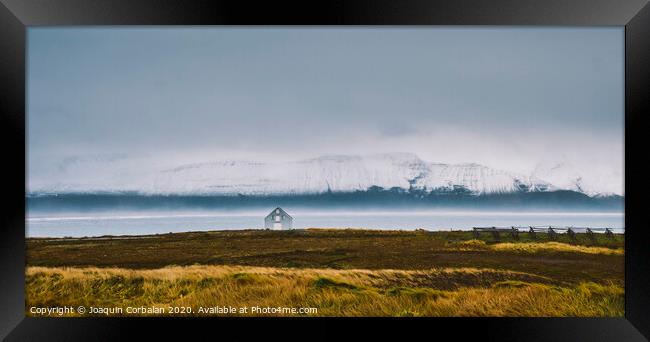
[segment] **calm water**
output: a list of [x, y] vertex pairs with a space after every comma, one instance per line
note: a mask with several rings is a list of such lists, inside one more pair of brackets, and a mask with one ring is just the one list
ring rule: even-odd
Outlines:
[[[288, 211], [294, 218], [294, 228], [306, 228], [317, 227], [387, 229], [412, 230], [420, 228], [429, 230], [470, 229], [475, 226], [546, 226], [607, 227], [621, 233], [624, 229], [624, 213], [532, 213], [510, 212], [339, 212]], [[254, 212], [226, 213], [193, 212], [181, 213], [131, 212], [98, 213], [92, 214], [85, 213], [45, 214], [29, 214], [26, 221], [26, 232], [28, 237], [74, 237], [112, 235], [138, 235], [190, 231], [240, 229], [261, 229], [266, 211]]]

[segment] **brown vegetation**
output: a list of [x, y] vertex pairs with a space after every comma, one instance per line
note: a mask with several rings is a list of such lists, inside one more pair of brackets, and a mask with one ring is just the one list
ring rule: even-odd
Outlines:
[[624, 238], [620, 234], [610, 238], [600, 235], [594, 237], [578, 234], [575, 240], [563, 235], [553, 242], [543, 233], [534, 238], [522, 233], [518, 239], [504, 236], [498, 241], [483, 233], [478, 239], [468, 232], [389, 231], [311, 229], [287, 231], [232, 231], [198, 232], [131, 237], [109, 237], [70, 239], [27, 239], [26, 299], [28, 316], [30, 307], [75, 306], [113, 307], [144, 306], [150, 307], [187, 306], [194, 308], [191, 315], [204, 315], [195, 311], [200, 307], [227, 306], [313, 307], [319, 311], [308, 315], [329, 316], [622, 316], [624, 308]]

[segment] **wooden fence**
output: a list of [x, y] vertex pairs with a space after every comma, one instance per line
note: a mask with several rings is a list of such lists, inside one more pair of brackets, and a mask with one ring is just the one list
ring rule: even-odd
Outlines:
[[595, 239], [595, 233], [603, 233], [609, 238], [613, 238], [614, 236], [612, 229], [608, 228], [573, 227], [534, 226], [524, 227], [513, 226], [509, 227], [492, 227], [473, 227], [473, 235], [478, 238], [481, 233], [488, 233], [498, 240], [502, 234], [510, 235], [514, 239], [519, 240], [519, 233], [528, 233], [531, 238], [536, 239], [537, 237], [537, 233], [547, 233], [550, 240], [555, 240], [559, 234], [566, 234], [574, 241], [577, 233], [586, 233], [590, 238]]

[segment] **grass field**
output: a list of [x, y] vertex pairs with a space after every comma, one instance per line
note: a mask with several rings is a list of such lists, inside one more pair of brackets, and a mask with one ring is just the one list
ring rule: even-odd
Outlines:
[[[504, 236], [498, 241], [487, 235], [477, 238], [468, 232], [333, 230], [310, 229], [289, 231], [227, 231], [168, 234], [136, 237], [111, 237], [72, 239], [27, 239], [26, 295], [27, 315], [35, 316], [30, 307], [79, 306], [101, 308], [151, 307], [166, 311], [155, 315], [170, 315], [170, 308], [190, 308], [191, 312], [172, 314], [193, 315], [384, 316], [624, 316], [624, 238], [621, 234], [610, 238], [598, 234], [595, 239], [579, 234], [574, 242], [564, 235], [553, 241], [538, 232], [536, 240], [524, 233], [518, 240]], [[199, 308], [216, 308], [221, 307], [249, 308], [259, 307], [316, 308], [317, 312], [232, 313], [198, 312]], [[100, 310], [83, 316], [108, 314]], [[132, 315], [112, 311], [109, 315]]]

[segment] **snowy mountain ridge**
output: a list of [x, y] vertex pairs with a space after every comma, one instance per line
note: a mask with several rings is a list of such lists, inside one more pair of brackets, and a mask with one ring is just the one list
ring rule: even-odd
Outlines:
[[580, 174], [564, 165], [537, 168], [529, 175], [491, 168], [475, 163], [447, 164], [424, 161], [414, 154], [404, 153], [365, 155], [327, 155], [315, 158], [284, 162], [264, 162], [252, 160], [227, 160], [187, 164], [144, 171], [133, 171], [133, 163], [124, 166], [120, 160], [103, 161], [106, 165], [99, 169], [94, 161], [67, 165], [53, 178], [31, 181], [28, 187], [31, 193], [110, 192], [135, 192], [147, 194], [256, 195], [300, 194], [316, 194], [330, 192], [342, 192], [365, 191], [375, 186], [385, 189], [398, 188], [408, 191], [441, 192], [463, 189], [474, 195], [520, 192], [540, 192], [562, 190], [571, 190], [593, 196], [622, 195], [622, 191], [612, 191], [613, 186], [600, 188], [598, 180], [586, 182]]

